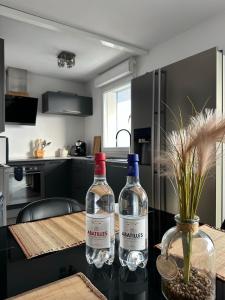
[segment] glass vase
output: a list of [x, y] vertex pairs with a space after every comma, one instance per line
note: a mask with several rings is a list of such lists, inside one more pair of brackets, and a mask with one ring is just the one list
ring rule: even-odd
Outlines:
[[162, 292], [166, 299], [171, 300], [184, 300], [188, 299], [199, 300], [210, 300], [215, 299], [215, 283], [216, 279], [215, 266], [215, 250], [213, 242], [207, 234], [199, 229], [199, 219], [196, 215], [195, 219], [187, 220], [181, 222], [180, 215], [176, 215], [175, 218], [176, 222], [176, 226], [168, 230], [163, 236], [161, 246], [161, 254], [157, 259], [157, 268], [161, 276], [162, 282]]

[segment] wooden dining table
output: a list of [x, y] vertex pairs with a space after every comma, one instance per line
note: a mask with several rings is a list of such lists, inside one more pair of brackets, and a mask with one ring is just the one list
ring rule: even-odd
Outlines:
[[[138, 268], [136, 272], [131, 272], [126, 268], [120, 266], [118, 258], [118, 245], [116, 242], [116, 257], [112, 266], [105, 266], [101, 269], [97, 269], [92, 265], [87, 264], [85, 256], [85, 244], [63, 250], [42, 255], [31, 259], [27, 259], [7, 226], [0, 228], [0, 299], [4, 299], [41, 286], [69, 276], [76, 273], [81, 272], [109, 299], [140, 299], [145, 300], [149, 299], [156, 300], [164, 298], [161, 292], [161, 280], [156, 268], [156, 259], [160, 252], [155, 246], [160, 242], [162, 237], [166, 230], [175, 225], [174, 216], [171, 214], [157, 210], [150, 209], [149, 214], [149, 260], [146, 268], [142, 269]], [[216, 287], [216, 300], [225, 300], [225, 282], [217, 278]]]

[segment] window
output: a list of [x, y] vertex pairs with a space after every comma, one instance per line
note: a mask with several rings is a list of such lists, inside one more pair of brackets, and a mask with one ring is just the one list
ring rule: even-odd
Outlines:
[[131, 84], [127, 84], [103, 93], [103, 110], [104, 114], [103, 119], [104, 120], [103, 125], [103, 132], [104, 140], [103, 138], [104, 148], [113, 148], [130, 147], [130, 138], [128, 133], [124, 131], [119, 133], [116, 146], [116, 133], [121, 129], [125, 129], [131, 131]]

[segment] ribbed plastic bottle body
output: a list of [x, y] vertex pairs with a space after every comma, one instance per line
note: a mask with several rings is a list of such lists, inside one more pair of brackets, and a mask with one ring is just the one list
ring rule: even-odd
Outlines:
[[[138, 166], [138, 162], [134, 160], [130, 162], [128, 158], [128, 173], [127, 182], [125, 186], [122, 190], [119, 197], [119, 210], [120, 232], [119, 259], [122, 266], [127, 266], [131, 271], [135, 271], [137, 267], [145, 268], [148, 260], [148, 199], [145, 191], [141, 186], [139, 181]], [[137, 156], [135, 156], [137, 161]]]
[[115, 202], [114, 195], [112, 190], [107, 183], [105, 176], [105, 172], [102, 172], [100, 175], [95, 172], [95, 176], [93, 185], [89, 189], [86, 196], [86, 258], [89, 264], [94, 264], [97, 268], [101, 268], [105, 263], [110, 265], [114, 262], [115, 244], [114, 214], [114, 210]]

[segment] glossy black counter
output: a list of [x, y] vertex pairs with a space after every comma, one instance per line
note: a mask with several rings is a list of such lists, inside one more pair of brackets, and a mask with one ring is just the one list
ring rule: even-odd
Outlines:
[[[155, 264], [159, 251], [153, 247], [156, 243], [160, 242], [162, 236], [167, 229], [175, 225], [172, 215], [164, 212], [154, 211], [149, 213], [149, 261], [146, 269], [139, 269], [135, 272], [129, 272], [127, 269], [120, 267], [117, 255], [113, 267], [106, 266], [99, 270], [93, 266], [89, 266], [86, 262], [84, 245], [77, 247], [45, 255], [29, 260], [26, 259], [22, 251], [17, 243], [14, 239], [7, 227], [0, 228], [0, 299], [4, 299], [39, 286], [73, 274], [79, 272], [83, 272], [104, 295], [109, 299], [135, 299], [144, 300], [151, 299], [153, 300], [164, 299], [161, 293], [161, 288], [160, 277], [156, 269]], [[217, 300], [225, 299], [225, 283], [217, 279]]]

